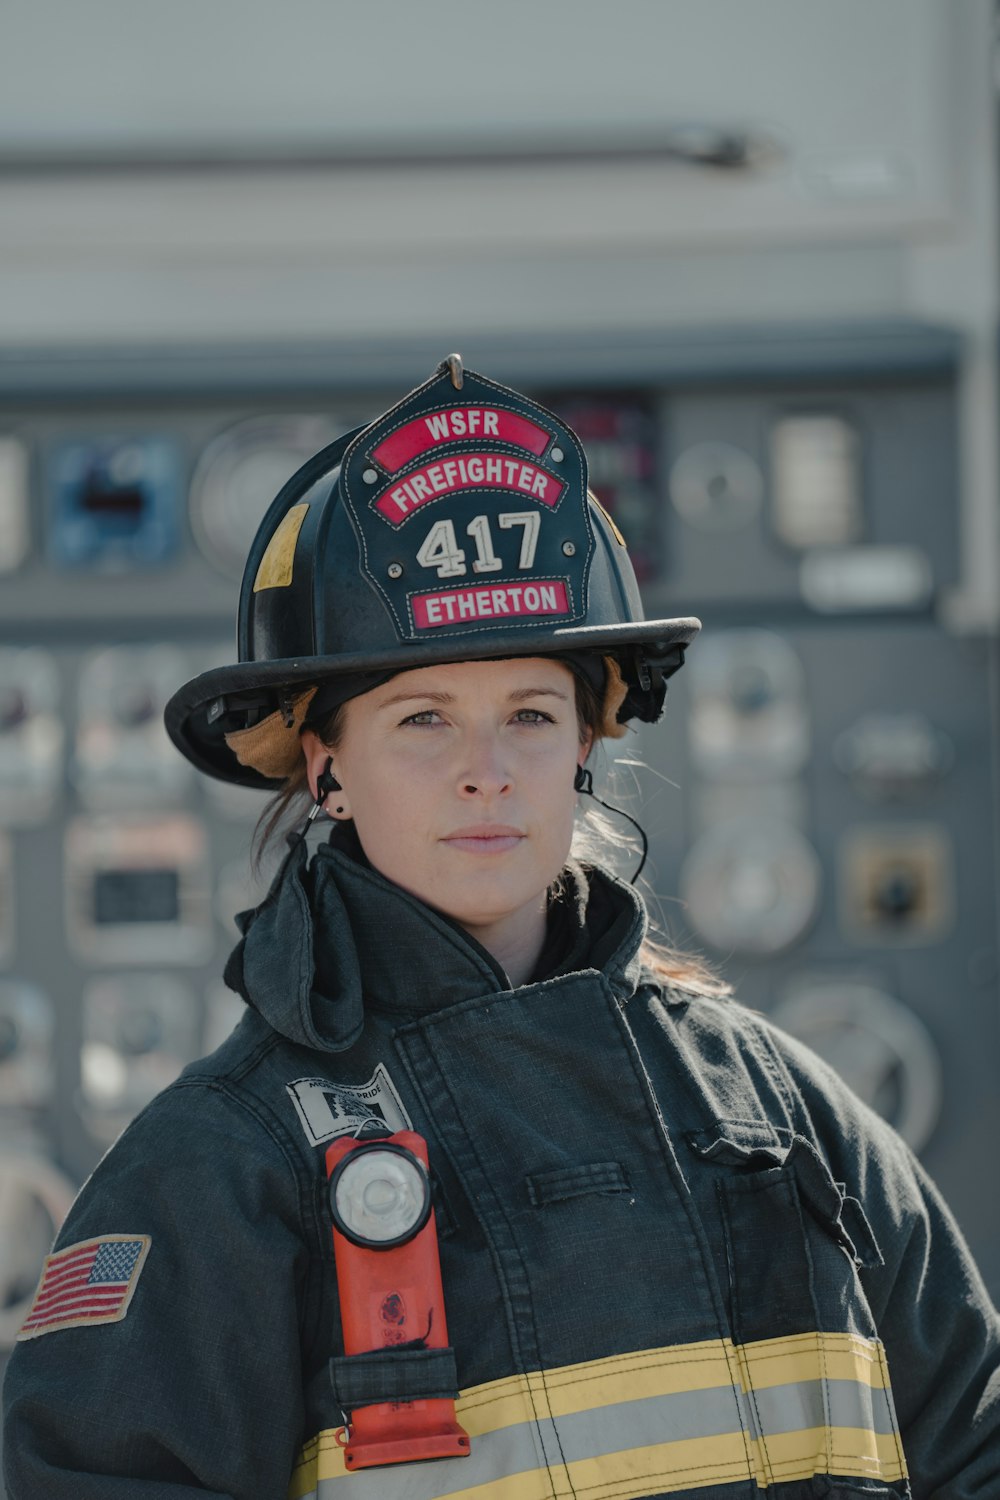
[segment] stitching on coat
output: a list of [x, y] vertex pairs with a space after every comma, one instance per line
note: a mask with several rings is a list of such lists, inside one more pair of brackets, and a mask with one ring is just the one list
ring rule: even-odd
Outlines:
[[[312, 992], [311, 980], [315, 972], [315, 952], [313, 938], [313, 919], [306, 893], [300, 880], [290, 880], [293, 897], [297, 903], [308, 941], [300, 945], [299, 960], [297, 1006], [307, 1034], [311, 1036], [314, 1045], [321, 1041], [312, 1018], [309, 1002]], [[304, 988], [308, 997], [304, 1008], [302, 998]]]
[[[718, 1476], [721, 1483], [736, 1479], [754, 1477], [753, 1469], [748, 1470], [736, 1460], [728, 1462], [644, 1472], [640, 1475], [631, 1475], [623, 1480], [607, 1481], [575, 1489], [573, 1493], [581, 1496], [596, 1493], [609, 1496], [621, 1491], [634, 1491], [636, 1477], [655, 1482], [680, 1477], [706, 1475]], [[309, 1465], [321, 1452], [330, 1452], [340, 1448], [334, 1435], [317, 1434], [303, 1450], [303, 1455], [296, 1464], [294, 1472]]]
[[[544, 1371], [539, 1371], [546, 1409], [543, 1420], [551, 1422], [561, 1461], [564, 1468], [571, 1495], [576, 1495], [557, 1422], [552, 1414], [552, 1406], [549, 1388]], [[533, 1337], [536, 1348], [540, 1347], [540, 1343], [534, 1301], [530, 1291], [530, 1284], [525, 1274], [526, 1298], [530, 1315]], [[518, 1258], [523, 1268], [523, 1256], [501, 1198], [497, 1197], [497, 1205]], [[474, 1141], [470, 1135], [467, 1143], [476, 1161], [480, 1173], [485, 1180], [490, 1180]], [[461, 1113], [448, 1080], [443, 1071], [438, 1069], [441, 1079], [449, 1095], [455, 1115], [461, 1120]], [[541, 1428], [533, 1391], [530, 1396], [536, 1424]], [[544, 1457], [545, 1448], [539, 1429], [538, 1440]], [[550, 1471], [549, 1482], [555, 1496], [555, 1484]], [[547, 1457], [545, 1466], [549, 1468]]]
[[781, 1069], [773, 1066], [774, 1062], [770, 1039], [764, 1031], [755, 1027], [748, 1027], [744, 1034], [746, 1044], [763, 1073], [770, 1083], [785, 1109], [787, 1126], [794, 1132], [795, 1128], [795, 1111], [794, 1102], [787, 1085], [790, 1081], [784, 1077]]
[[591, 1485], [578, 1489], [575, 1493], [581, 1496], [594, 1493], [609, 1496], [620, 1491], [634, 1491], [636, 1477], [640, 1477], [645, 1481], [667, 1481], [688, 1476], [695, 1477], [704, 1475], [717, 1476], [723, 1482], [745, 1477], [752, 1479], [754, 1475], [753, 1467], [748, 1470], [736, 1460], [719, 1464], [699, 1465], [652, 1472], [622, 1480]]
[[[557, 1424], [551, 1414], [551, 1403], [544, 1373], [540, 1371], [542, 1388], [547, 1408], [545, 1415], [540, 1417], [533, 1390], [529, 1384], [528, 1397], [537, 1431], [536, 1439], [544, 1459], [545, 1451], [540, 1430], [542, 1420], [551, 1421], [560, 1457], [572, 1495], [576, 1494], [569, 1476], [569, 1469]], [[418, 1026], [409, 1030], [422, 1047], [424, 1066], [429, 1065], [447, 1094], [455, 1117], [461, 1121], [461, 1113], [447, 1077], [437, 1064]], [[511, 1293], [501, 1254], [491, 1233], [487, 1233], [486, 1238], [491, 1251], [507, 1309], [510, 1327], [516, 1331], [517, 1323], [511, 1303]], [[523, 1258], [502, 1203], [498, 1198], [497, 1203], [510, 1241], [523, 1268]], [[466, 1134], [464, 1143], [474, 1158], [478, 1170], [483, 1180], [489, 1180], [472, 1137]], [[535, 1346], [539, 1345], [538, 1331], [533, 1298], [528, 1289], [526, 1296]], [[460, 1181], [462, 1174], [443, 1133], [439, 1132], [442, 1145], [447, 1152]], [[422, 1098], [424, 1091], [409, 1064], [405, 1049], [401, 1049], [403, 1061]], [[558, 1500], [551, 1470], [546, 1457], [546, 1467], [553, 1500]], [[524, 1280], [528, 1287], [526, 1274]]]
[[315, 1348], [320, 1336], [327, 1337], [321, 1319], [308, 1316], [307, 1305], [311, 1295], [315, 1295], [321, 1309], [325, 1298], [326, 1278], [324, 1273], [333, 1260], [332, 1242], [326, 1232], [319, 1211], [323, 1198], [315, 1192], [315, 1178], [303, 1168], [301, 1157], [279, 1120], [262, 1101], [243, 1095], [222, 1078], [178, 1080], [172, 1087], [180, 1089], [201, 1085], [224, 1097], [250, 1117], [268, 1136], [285, 1161], [295, 1182], [299, 1215], [307, 1242], [312, 1238], [320, 1253], [315, 1257], [310, 1254], [309, 1263], [320, 1265], [318, 1294], [307, 1294], [303, 1299], [300, 1314], [300, 1342], [304, 1351], [309, 1352]]
[[[649, 1351], [641, 1351], [639, 1357], [634, 1353], [602, 1358], [599, 1362], [603, 1369], [593, 1373], [560, 1380], [552, 1388], [560, 1391], [603, 1380], [606, 1374], [606, 1367], [614, 1365], [626, 1366], [629, 1373], [641, 1373], [690, 1364], [704, 1364], [709, 1357], [703, 1353], [680, 1356], [673, 1355], [668, 1359], [664, 1359], [661, 1353], [652, 1358], [648, 1357]], [[495, 1393], [483, 1395], [474, 1402], [463, 1396], [463, 1405], [468, 1409], [475, 1409], [495, 1403], [498, 1398]], [[533, 1375], [542, 1373], [533, 1371], [504, 1377], [489, 1385], [501, 1385], [509, 1382], [530, 1381]], [[723, 1353], [723, 1346], [732, 1346], [732, 1340], [722, 1339], [716, 1341], [720, 1346], [714, 1357], [719, 1358]]]
[[[739, 1310], [740, 1284], [736, 1275], [735, 1258], [733, 1252], [731, 1229], [725, 1203], [724, 1183], [720, 1181], [715, 1184], [719, 1207], [719, 1214], [723, 1232], [723, 1242], [726, 1255], [727, 1271], [733, 1304], [731, 1311], [732, 1323], [736, 1323]], [[740, 1421], [747, 1464], [753, 1476], [758, 1466], [751, 1460], [750, 1445], [750, 1435], [747, 1431], [740, 1411]], [[734, 1391], [738, 1383], [740, 1390], [744, 1386], [742, 1365], [738, 1349], [733, 1349], [736, 1362], [736, 1374], [734, 1382]], [[747, 1370], [746, 1386], [748, 1394], [748, 1400], [752, 1399], [752, 1387]], [[732, 1362], [727, 1352], [727, 1364], [732, 1372]]]
[[[414, 1019], [405, 1030], [428, 1030], [438, 1022], [449, 1022], [465, 1010], [477, 1009], [485, 1003], [494, 1003], [501, 998], [515, 995], [516, 991], [508, 989], [491, 991], [486, 994], [455, 1002], [454, 1004]], [[585, 977], [589, 980], [605, 977], [592, 969], [581, 969], [542, 983], [550, 994], [558, 989], [570, 987]], [[524, 986], [523, 989], [531, 989], [531, 986]]]
[[876, 1339], [877, 1358], [882, 1377], [884, 1390], [886, 1394], [898, 1463], [903, 1473], [906, 1474], [906, 1465], [891, 1386], [885, 1349], [881, 1339]]
[[763, 1044], [759, 1049], [755, 1047], [755, 1051], [781, 1097], [789, 1113], [789, 1120], [793, 1130], [797, 1129], [808, 1139], [812, 1140], [811, 1122], [802, 1105], [801, 1096], [793, 1080], [792, 1076], [769, 1031], [762, 1028], [754, 1034], [754, 1040]]
[[[237, 1083], [254, 1070], [261, 1061], [284, 1040], [278, 1032], [271, 1030], [270, 1034], [257, 1044], [246, 1057], [234, 1064], [232, 1068], [223, 1074], [202, 1075], [204, 1080], [220, 1078]], [[196, 1076], [184, 1081], [195, 1081]], [[244, 1001], [248, 1011], [252, 1008]]]
[[[795, 1211], [804, 1248], [809, 1280], [809, 1296], [817, 1326], [821, 1323], [820, 1311], [817, 1293], [815, 1268], [810, 1239], [804, 1216], [803, 1207], [797, 1181], [793, 1171], [787, 1175], [786, 1180], [792, 1205]], [[825, 1456], [828, 1472], [832, 1472], [832, 1444], [829, 1378], [825, 1342], [820, 1339], [818, 1349], [824, 1417], [825, 1439]]]
[[[430, 912], [430, 917], [439, 937], [443, 937], [452, 947], [466, 959], [470, 956], [470, 950], [453, 928]], [[353, 876], [363, 879], [381, 893], [384, 893], [384, 877], [379, 876], [352, 861], [351, 872]], [[409, 894], [400, 890], [397, 899], [401, 899], [409, 908], [418, 910], [422, 916], [427, 917], [429, 909]], [[493, 982], [497, 980], [497, 974], [473, 951], [471, 955], [482, 974]], [[498, 990], [490, 992], [495, 995], [505, 991]]]
[[602, 1194], [630, 1192], [631, 1186], [627, 1171], [619, 1162], [580, 1163], [579, 1165], [530, 1174], [525, 1178], [529, 1199], [534, 1207], [539, 1208], [594, 1193]]
[[[598, 978], [623, 1037], [633, 1073], [654, 1120], [662, 1154], [665, 1160], [669, 1179], [681, 1202], [691, 1236], [694, 1241], [707, 1288], [718, 1318], [721, 1310], [716, 1303], [714, 1273], [710, 1255], [698, 1232], [700, 1226], [696, 1218], [693, 1196], [687, 1189], [679, 1164], [674, 1155], [669, 1133], [650, 1078], [641, 1057], [636, 1039], [625, 1015], [623, 1005], [616, 997], [604, 975], [599, 973]], [[733, 1398], [740, 1431], [743, 1427], [742, 1413], [735, 1389]], [[724, 1331], [720, 1319], [720, 1334]]]

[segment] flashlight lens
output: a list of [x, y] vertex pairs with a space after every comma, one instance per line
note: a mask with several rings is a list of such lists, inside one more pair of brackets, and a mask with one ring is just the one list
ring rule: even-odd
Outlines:
[[403, 1241], [416, 1234], [426, 1221], [430, 1211], [430, 1189], [427, 1175], [420, 1162], [408, 1152], [393, 1148], [371, 1146], [357, 1151], [345, 1158], [333, 1181], [332, 1206], [337, 1227], [355, 1242], [385, 1247]]

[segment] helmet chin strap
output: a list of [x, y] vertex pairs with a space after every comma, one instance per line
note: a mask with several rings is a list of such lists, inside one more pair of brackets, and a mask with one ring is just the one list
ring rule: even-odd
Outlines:
[[648, 855], [648, 839], [641, 825], [632, 817], [622, 809], [608, 803], [596, 795], [593, 790], [593, 780], [591, 771], [583, 766], [578, 766], [574, 780], [574, 790], [589, 796], [603, 807], [614, 814], [621, 816], [631, 823], [638, 833], [642, 841], [642, 856], [639, 864], [629, 883], [634, 886], [642, 872]]

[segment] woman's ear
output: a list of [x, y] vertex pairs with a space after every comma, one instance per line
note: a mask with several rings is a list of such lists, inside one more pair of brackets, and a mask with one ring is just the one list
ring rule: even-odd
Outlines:
[[593, 747], [595, 738], [594, 731], [588, 728], [585, 739], [580, 744], [577, 757], [577, 764], [582, 767], [585, 763]]
[[318, 795], [318, 778], [324, 769], [326, 761], [329, 757], [329, 751], [314, 730], [304, 730], [300, 737], [303, 754], [306, 764], [308, 784], [314, 801]]
[[[328, 747], [313, 730], [305, 730], [301, 736], [302, 749], [306, 764], [308, 783], [313, 800], [321, 803], [324, 811], [331, 816], [349, 816], [346, 794], [333, 773], [332, 758]], [[333, 804], [334, 793], [337, 799]]]

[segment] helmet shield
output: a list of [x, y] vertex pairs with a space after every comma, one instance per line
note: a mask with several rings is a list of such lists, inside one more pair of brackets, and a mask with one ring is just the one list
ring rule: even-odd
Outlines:
[[288, 481], [263, 519], [247, 562], [240, 598], [237, 665], [210, 670], [181, 689], [166, 707], [167, 729], [178, 748], [200, 768], [227, 781], [267, 787], [276, 781], [239, 762], [224, 736], [279, 711], [291, 728], [293, 702], [306, 686], [336, 674], [396, 671], [442, 661], [586, 651], [616, 656], [629, 691], [619, 719], [659, 717], [666, 678], [682, 664], [684, 649], [700, 627], [695, 619], [645, 620], [623, 537], [588, 491], [586, 457], [572, 430], [537, 402], [468, 370], [457, 385], [447, 364], [372, 425], [347, 435], [314, 457]]
[[586, 616], [587, 588], [594, 541], [588, 513], [586, 458], [574, 434], [541, 406], [469, 371], [458, 391], [447, 373], [438, 374], [356, 438], [343, 460], [340, 492], [359, 539], [361, 572], [390, 613], [399, 641], [466, 639], [478, 632], [499, 638], [512, 631], [541, 630], [582, 621]]

